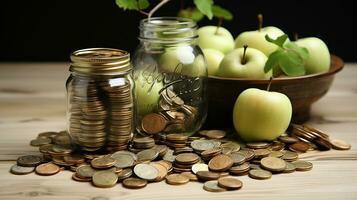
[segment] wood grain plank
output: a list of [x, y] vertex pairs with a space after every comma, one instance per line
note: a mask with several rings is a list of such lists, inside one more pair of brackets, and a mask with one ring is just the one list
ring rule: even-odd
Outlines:
[[356, 199], [357, 195], [357, 81], [357, 64], [348, 64], [343, 71], [338, 74], [331, 89], [327, 95], [312, 106], [312, 118], [309, 122], [312, 126], [324, 130], [333, 136], [347, 141], [352, 144], [352, 151], [309, 152], [300, 156], [314, 163], [313, 171], [275, 175], [272, 179], [264, 181], [254, 180], [245, 176], [240, 178], [244, 184], [242, 190], [220, 193], [210, 193], [203, 190], [201, 183], [192, 183], [182, 186], [170, 186], [163, 182], [151, 184], [140, 190], [133, 190], [125, 189], [119, 184], [113, 188], [107, 189], [96, 188], [87, 183], [72, 182], [70, 172], [62, 172], [54, 176], [46, 177], [33, 174], [23, 176], [11, 175], [8, 170], [20, 155], [37, 153], [37, 148], [29, 146], [29, 141], [36, 136], [39, 132], [51, 130], [58, 131], [65, 129], [66, 124], [65, 113], [66, 104], [64, 83], [68, 75], [68, 63], [42, 63], [24, 64], [0, 63], [0, 199], [60, 199], [107, 200], [125, 199], [129, 200], [152, 199], [164, 200], [177, 199], [212, 199], [216, 200], [251, 199]]

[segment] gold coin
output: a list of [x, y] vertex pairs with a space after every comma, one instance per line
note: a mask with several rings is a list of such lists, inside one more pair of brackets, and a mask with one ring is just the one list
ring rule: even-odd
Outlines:
[[17, 163], [19, 166], [28, 167], [34, 167], [40, 164], [41, 164], [42, 160], [43, 160], [41, 156], [33, 155], [24, 155], [26, 156], [22, 156], [17, 159]]
[[295, 171], [296, 169], [295, 165], [289, 162], [286, 162], [286, 167], [284, 171], [282, 172], [287, 173], [291, 173]]
[[115, 164], [113, 165], [119, 168], [126, 168], [134, 166], [135, 162], [137, 158], [137, 157], [134, 153], [134, 155], [122, 153], [113, 153], [111, 157], [115, 159]]
[[198, 162], [199, 160], [199, 156], [197, 154], [193, 153], [184, 153], [177, 155], [175, 159], [175, 163], [176, 162], [180, 164], [193, 164]]
[[77, 173], [73, 173], [72, 175], [72, 179], [76, 181], [83, 182], [88, 182], [92, 180], [92, 178], [90, 177], [82, 178], [84, 177], [79, 177]]
[[239, 144], [234, 142], [228, 142], [223, 144], [222, 143], [221, 148], [228, 149], [229, 149], [229, 153], [236, 152], [238, 152], [241, 148]]
[[191, 172], [182, 172], [181, 175], [186, 176], [188, 178], [189, 178], [190, 181], [197, 181], [198, 179], [198, 177], [194, 174]]
[[320, 150], [329, 150], [333, 147], [332, 146], [329, 140], [328, 140], [324, 138], [318, 138], [313, 141], [315, 145], [316, 144]]
[[110, 168], [110, 167], [114, 166], [114, 165], [116, 161], [114, 158], [108, 156], [104, 156], [102, 157], [96, 158], [91, 161], [91, 163], [92, 167], [100, 169]]
[[286, 162], [282, 159], [274, 157], [266, 157], [262, 159], [261, 160], [260, 162], [262, 167], [267, 170], [275, 172], [280, 172], [285, 170], [286, 166]]
[[279, 151], [273, 151], [267, 156], [279, 158], [283, 156], [285, 154], [283, 152]]
[[184, 143], [188, 140], [188, 136], [183, 134], [171, 133], [173, 134], [170, 134], [166, 135], [166, 139], [169, 141], [181, 142], [185, 142]]
[[94, 169], [89, 165], [82, 165], [78, 167], [77, 166], [76, 172], [79, 177], [84, 178], [92, 178], [93, 174], [97, 171]]
[[229, 169], [229, 172], [233, 174], [239, 174], [249, 171], [250, 167], [249, 163], [247, 162], [244, 163], [240, 165], [234, 166]]
[[113, 172], [105, 170], [103, 171], [98, 171], [93, 174], [92, 179], [93, 184], [98, 187], [106, 188], [115, 186], [118, 180], [118, 176]]
[[295, 165], [296, 169], [296, 171], [308, 171], [312, 169], [313, 168], [313, 164], [309, 162], [300, 160], [296, 160], [298, 161], [293, 161], [292, 164]]
[[278, 137], [279, 141], [280, 141], [284, 143], [290, 144], [294, 143], [299, 142], [299, 139], [295, 138], [296, 137], [284, 136], [280, 136]]
[[118, 173], [117, 172], [118, 180], [122, 180], [127, 178], [131, 176], [133, 173], [132, 169], [128, 168], [124, 169]]
[[253, 169], [249, 171], [249, 177], [253, 178], [254, 179], [261, 179], [259, 180], [267, 179], [271, 178], [272, 174], [271, 172], [266, 170], [260, 169]]
[[264, 142], [250, 142], [246, 143], [246, 145], [248, 148], [257, 149], [262, 149], [266, 148], [270, 146], [270, 143]]
[[252, 160], [255, 156], [255, 151], [250, 149], [241, 149], [243, 150], [239, 150], [238, 152], [243, 154], [245, 156], [245, 160], [248, 161]]
[[64, 155], [63, 159], [66, 163], [71, 164], [80, 164], [85, 162], [85, 160], [83, 156], [79, 154], [73, 154], [65, 156]]
[[234, 152], [228, 155], [229, 156], [232, 158], [233, 162], [234, 165], [238, 165], [243, 164], [246, 160], [245, 155], [242, 153], [238, 152]]
[[222, 154], [214, 157], [209, 161], [208, 166], [210, 170], [215, 171], [220, 171], [220, 172], [228, 170], [233, 165], [233, 161], [231, 157], [227, 155]]
[[215, 147], [215, 143], [213, 141], [209, 140], [195, 140], [190, 143], [191, 146], [195, 151], [202, 152], [206, 150], [211, 149]]
[[151, 113], [144, 116], [141, 122], [142, 130], [149, 134], [155, 134], [160, 132], [164, 130], [167, 124], [167, 122], [165, 118], [162, 115], [154, 113]]
[[142, 151], [141, 151], [137, 153], [138, 161], [142, 162], [143, 161], [150, 161], [154, 160], [158, 157], [159, 153], [154, 149], [147, 149]]
[[155, 167], [150, 165], [151, 164], [145, 164], [141, 163], [143, 164], [138, 164], [134, 167], [134, 171], [135, 175], [139, 177], [140, 178], [150, 181], [152, 181], [156, 179], [159, 175], [159, 171]]
[[285, 151], [283, 156], [281, 158], [284, 160], [289, 161], [293, 161], [297, 159], [298, 159], [298, 154], [296, 152], [286, 151]]
[[220, 174], [215, 172], [207, 171], [199, 171], [196, 173], [196, 177], [197, 176], [199, 180], [205, 181], [212, 180], [217, 180], [220, 176]]
[[337, 150], [347, 150], [351, 149], [351, 145], [348, 143], [342, 140], [337, 139], [333, 138], [330, 138], [330, 142], [332, 146], [332, 148], [336, 149]]
[[220, 139], [225, 137], [226, 136], [226, 132], [222, 130], [210, 130], [206, 132], [205, 135], [207, 137], [211, 139]]
[[48, 144], [49, 144], [53, 141], [49, 138], [47, 137], [41, 137], [31, 140], [30, 145], [32, 146], [36, 146], [36, 147]]
[[124, 187], [132, 189], [137, 189], [145, 187], [147, 184], [148, 183], [147, 180], [145, 180], [137, 178], [126, 178], [128, 179], [124, 179], [122, 183]]
[[269, 149], [255, 149], [254, 152], [255, 156], [254, 157], [258, 159], [268, 156], [271, 152]]
[[299, 152], [303, 153], [310, 149], [311, 146], [308, 143], [301, 141], [294, 143], [290, 145], [289, 144], [289, 149], [292, 151]]
[[60, 171], [60, 167], [52, 163], [44, 163], [42, 164], [37, 166], [35, 170], [37, 174], [42, 175], [53, 175], [59, 172]]
[[201, 163], [197, 163], [191, 166], [193, 167], [191, 169], [194, 174], [195, 174], [199, 171], [209, 171], [208, 166], [207, 164]]
[[159, 181], [163, 180], [166, 176], [168, 172], [168, 171], [167, 167], [163, 164], [161, 163], [163, 162], [153, 162], [149, 163], [149, 164], [154, 167], [158, 170], [159, 174], [155, 180], [155, 181]]
[[210, 180], [212, 181], [206, 181], [203, 186], [203, 189], [210, 192], [221, 192], [226, 191], [226, 189], [219, 186], [218, 185], [218, 181], [214, 180]]
[[201, 151], [201, 156], [204, 157], [212, 157], [217, 155], [221, 153], [222, 151], [222, 149], [220, 148], [214, 148], [206, 150], [202, 152]]
[[31, 173], [35, 170], [35, 167], [26, 167], [20, 166], [16, 164], [12, 166], [10, 170], [11, 173], [18, 175], [23, 175]]
[[185, 184], [189, 182], [189, 178], [180, 174], [171, 174], [166, 177], [166, 182], [171, 185], [180, 185]]
[[241, 188], [243, 184], [241, 181], [235, 178], [229, 177], [222, 177], [224, 178], [219, 178], [218, 181], [218, 186], [224, 188], [228, 190], [236, 190]]

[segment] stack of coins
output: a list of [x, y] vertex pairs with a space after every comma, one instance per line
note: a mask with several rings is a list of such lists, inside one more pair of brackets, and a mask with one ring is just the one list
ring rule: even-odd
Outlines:
[[130, 84], [119, 78], [107, 80], [97, 80], [89, 79], [88, 77], [84, 78], [76, 77], [78, 78], [72, 80], [72, 83], [69, 88], [69, 99], [70, 103], [69, 114], [69, 131], [74, 141], [82, 150], [89, 151], [95, 151], [105, 148], [110, 151], [114, 151], [126, 149], [132, 135], [133, 117], [133, 101]]
[[126, 82], [125, 79], [120, 78], [116, 79], [112, 79], [115, 80], [110, 83], [106, 82], [101, 85], [103, 89], [106, 93], [108, 99], [109, 113], [109, 117], [107, 143], [107, 150], [114, 151], [123, 150], [127, 148], [127, 145], [130, 140], [132, 136], [133, 107], [133, 100], [130, 83]]
[[[56, 133], [52, 132], [40, 133], [38, 137], [29, 143], [34, 146], [39, 147], [40, 152], [44, 154], [46, 158], [36, 155], [21, 156], [10, 171], [15, 174], [27, 174], [35, 171], [40, 175], [50, 175], [58, 173], [62, 169], [67, 169], [75, 172], [72, 177], [75, 181], [86, 182], [92, 182], [95, 187], [114, 187], [120, 181], [124, 187], [135, 189], [145, 187], [148, 183], [166, 180], [166, 184], [181, 185], [193, 181], [203, 182], [203, 189], [212, 192], [220, 192], [230, 190], [236, 190], [242, 188], [243, 183], [235, 177], [247, 175], [251, 178], [260, 180], [269, 179], [276, 174], [285, 173], [291, 173], [297, 171], [308, 171], [313, 168], [313, 164], [299, 159], [301, 151], [290, 151], [305, 148], [300, 139], [291, 134], [297, 132], [294, 130], [272, 142], [253, 142], [245, 143], [234, 137], [235, 133], [230, 135], [221, 130], [206, 130], [201, 132], [196, 136], [188, 137], [181, 134], [168, 134], [165, 138], [161, 138], [161, 144], [155, 144], [155, 140], [149, 137], [134, 138], [132, 146], [128, 151], [122, 150], [109, 154], [105, 153], [99, 154], [90, 153], [80, 154], [70, 147], [68, 135], [64, 132]], [[300, 128], [305, 128], [308, 134], [312, 134], [316, 137], [324, 137], [334, 150], [347, 150], [352, 146], [341, 140], [332, 138], [322, 131], [309, 127], [309, 132], [305, 126], [296, 126]], [[315, 151], [321, 148], [310, 148], [306, 151]], [[176, 146], [171, 144], [181, 144]]]
[[142, 117], [140, 125], [138, 128], [141, 132], [150, 135], [157, 134], [162, 132], [166, 133], [189, 132], [193, 130], [195, 125], [198, 112], [198, 108], [187, 104], [174, 92], [171, 89], [167, 88], [160, 93], [160, 98], [157, 111], [153, 113], [150, 113]]

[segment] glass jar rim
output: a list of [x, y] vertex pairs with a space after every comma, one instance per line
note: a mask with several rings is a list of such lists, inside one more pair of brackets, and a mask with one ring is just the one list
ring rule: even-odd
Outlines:
[[154, 17], [150, 18], [142, 19], [139, 26], [140, 32], [139, 40], [149, 40], [153, 41], [166, 43], [175, 42], [190, 41], [194, 40], [198, 38], [197, 31], [197, 26], [196, 22], [191, 19], [187, 18], [177, 17]]

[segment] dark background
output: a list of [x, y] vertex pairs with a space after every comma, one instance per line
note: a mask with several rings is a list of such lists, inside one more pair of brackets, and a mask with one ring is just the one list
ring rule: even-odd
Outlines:
[[[0, 5], [0, 61], [68, 61], [70, 52], [77, 49], [92, 47], [114, 47], [134, 51], [138, 43], [137, 37], [138, 33], [138, 22], [143, 16], [136, 12], [124, 11], [117, 7], [114, 0], [3, 0]], [[356, 51], [357, 41], [356, 27], [357, 16], [353, 1], [338, 1], [316, 0], [305, 1], [287, 0], [283, 1], [279, 0], [216, 0], [215, 3], [231, 10], [234, 14], [234, 21], [226, 22], [222, 25], [229, 29], [234, 37], [242, 31], [257, 29], [256, 15], [261, 12], [264, 16], [264, 26], [273, 25], [279, 27], [292, 37], [296, 31], [300, 37], [317, 36], [326, 42], [331, 52], [350, 62], [357, 61]], [[155, 14], [159, 16], [175, 15], [180, 8], [180, 0], [173, 0]], [[198, 25], [217, 24], [216, 20], [203, 20]], [[186, 0], [187, 5], [193, 0]]]

